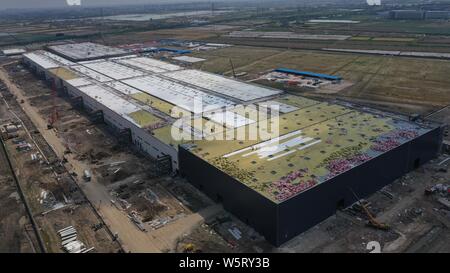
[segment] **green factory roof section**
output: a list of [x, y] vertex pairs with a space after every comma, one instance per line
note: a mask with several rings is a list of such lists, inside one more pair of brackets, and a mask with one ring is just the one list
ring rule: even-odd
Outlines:
[[390, 117], [358, 110], [336, 104], [322, 103], [293, 96], [287, 96], [278, 100], [284, 103], [290, 103], [300, 109], [280, 116], [279, 123], [280, 132], [279, 137], [268, 140], [259, 139], [252, 141], [233, 140], [195, 141], [190, 145], [185, 146], [193, 153], [227, 174], [276, 203], [280, 203], [388, 151], [397, 147], [431, 130], [417, 124]]

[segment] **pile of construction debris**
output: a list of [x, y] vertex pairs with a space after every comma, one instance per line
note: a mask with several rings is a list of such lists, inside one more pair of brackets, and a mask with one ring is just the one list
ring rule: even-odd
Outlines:
[[50, 209], [54, 208], [57, 204], [57, 201], [54, 195], [51, 191], [43, 190], [42, 189], [38, 199], [40, 204], [44, 206], [45, 208]]
[[85, 247], [84, 243], [78, 240], [77, 237], [77, 233], [76, 229], [72, 226], [68, 226], [68, 227], [62, 229], [57, 232], [60, 237], [62, 242], [62, 246], [65, 252], [72, 253], [88, 253], [94, 250], [94, 247], [89, 248]]
[[432, 195], [436, 196], [438, 203], [439, 203], [443, 206], [445, 210], [450, 210], [450, 199], [449, 201], [450, 193], [450, 186], [445, 184], [437, 184], [429, 188], [425, 189], [425, 194], [428, 195]]
[[8, 123], [0, 126], [0, 131], [1, 137], [5, 140], [13, 139], [13, 142], [16, 146], [16, 150], [19, 152], [26, 152], [31, 150], [32, 149], [32, 145], [24, 140], [23, 138], [19, 138], [19, 131], [23, 127], [19, 124], [13, 123]]
[[177, 215], [171, 217], [169, 216], [158, 218], [148, 222], [148, 223], [153, 230], [156, 230], [163, 227], [168, 224], [177, 220], [184, 217], [186, 215], [183, 213], [181, 213]]
[[18, 137], [18, 132], [21, 128], [21, 125], [19, 124], [12, 123], [8, 123], [0, 126], [0, 130], [1, 136], [4, 140], [12, 139]]

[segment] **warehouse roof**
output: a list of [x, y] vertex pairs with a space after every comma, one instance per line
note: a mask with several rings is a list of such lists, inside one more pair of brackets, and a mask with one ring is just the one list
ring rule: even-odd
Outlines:
[[[190, 142], [184, 146], [193, 153], [234, 178], [276, 203], [280, 203], [296, 195], [330, 179], [429, 131], [431, 129], [395, 118], [358, 110], [340, 105], [316, 102], [307, 99], [303, 102], [299, 102], [302, 98], [296, 97], [292, 104], [300, 109], [284, 114], [280, 113], [279, 126], [280, 130], [279, 136], [268, 139], [259, 138], [251, 141], [235, 139], [231, 140], [196, 141]], [[282, 98], [282, 103], [290, 103], [291, 97]], [[260, 125], [268, 120], [258, 121]], [[277, 117], [272, 117], [269, 121], [273, 121]]]
[[81, 61], [97, 59], [109, 57], [113, 57], [118, 56], [129, 54], [128, 52], [122, 49], [116, 48], [88, 42], [84, 43], [66, 44], [61, 45], [49, 46], [48, 49], [55, 53], [68, 59], [72, 61]]
[[190, 63], [196, 63], [201, 62], [206, 60], [206, 59], [194, 57], [188, 56], [175, 56], [177, 57], [173, 57], [172, 59], [183, 62]]
[[82, 65], [104, 75], [116, 80], [120, 80], [144, 75], [145, 74], [141, 71], [110, 61], [101, 61], [103, 62], [98, 62], [86, 63]]
[[145, 71], [154, 73], [158, 73], [178, 70], [183, 69], [182, 67], [172, 64], [154, 59], [149, 58], [145, 57], [137, 57], [133, 58], [126, 58], [118, 60], [117, 62], [124, 64], [126, 64], [136, 68], [142, 69]]
[[164, 75], [173, 79], [179, 81], [203, 88], [207, 90], [233, 98], [245, 102], [263, 98], [265, 97], [272, 96], [282, 93], [282, 91], [268, 88], [252, 84], [245, 83], [240, 81], [201, 71], [195, 70], [181, 70], [164, 74]]
[[24, 56], [28, 58], [45, 69], [49, 69], [67, 65], [67, 66], [74, 65], [74, 63], [58, 56], [49, 52], [44, 51], [40, 50], [41, 51], [37, 51], [24, 54]]
[[79, 87], [80, 92], [81, 91], [115, 113], [123, 117], [137, 126], [141, 128], [156, 124], [162, 122], [161, 119], [146, 111], [137, 105], [115, 94], [111, 88], [107, 86], [96, 85], [91, 85]]
[[325, 74], [321, 74], [312, 72], [302, 71], [284, 68], [277, 68], [279, 69], [275, 69], [275, 72], [285, 73], [311, 77], [319, 78], [333, 81], [338, 80], [342, 80], [342, 77], [338, 76], [334, 76]]
[[26, 53], [26, 50], [24, 49], [18, 48], [14, 48], [12, 49], [8, 49], [2, 50], [2, 53], [7, 56], [18, 55], [25, 53]]
[[76, 71], [87, 77], [102, 83], [104, 82], [108, 82], [113, 81], [113, 79], [103, 74], [86, 67], [87, 66], [80, 65], [70, 66], [71, 69]]
[[[231, 101], [223, 98], [203, 91], [198, 88], [188, 86], [154, 75], [150, 75], [148, 76], [124, 80], [123, 82], [150, 95], [157, 97], [172, 104], [194, 113], [201, 113], [207, 110], [212, 110], [233, 105], [234, 103]], [[199, 98], [202, 98], [202, 105], [195, 103], [200, 103]]]

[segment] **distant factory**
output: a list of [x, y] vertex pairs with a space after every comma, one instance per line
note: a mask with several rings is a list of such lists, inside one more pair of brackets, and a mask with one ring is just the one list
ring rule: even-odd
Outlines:
[[397, 20], [448, 20], [450, 17], [450, 11], [434, 11], [412, 10], [392, 10], [387, 13], [387, 17], [390, 19]]

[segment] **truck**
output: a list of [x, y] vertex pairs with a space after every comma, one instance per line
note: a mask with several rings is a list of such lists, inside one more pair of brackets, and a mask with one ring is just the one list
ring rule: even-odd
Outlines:
[[83, 178], [84, 178], [86, 182], [90, 182], [91, 180], [92, 174], [91, 176], [91, 171], [89, 170], [84, 170], [84, 173]]

